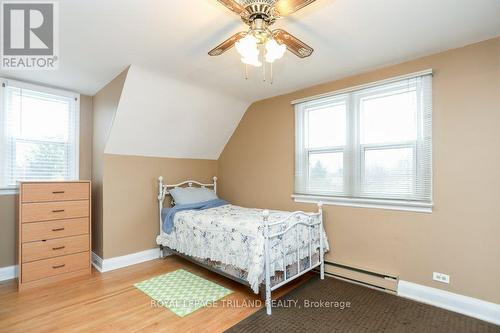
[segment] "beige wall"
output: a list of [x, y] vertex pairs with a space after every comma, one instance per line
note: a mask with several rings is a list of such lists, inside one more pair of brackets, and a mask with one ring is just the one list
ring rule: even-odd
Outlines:
[[[0, 195], [0, 267], [10, 266], [16, 264], [16, 200], [15, 195]], [[92, 140], [92, 96], [80, 95], [80, 156], [79, 165], [80, 179], [88, 180], [91, 176], [91, 162], [92, 158], [91, 154]]]
[[127, 68], [99, 91], [93, 98], [93, 131], [92, 154], [92, 250], [102, 258], [103, 252], [103, 209], [102, 200], [103, 158], [105, 148], [109, 133], [111, 129], [122, 91], [128, 70]]
[[[334, 206], [325, 206], [325, 224], [332, 250], [327, 256], [328, 260], [399, 275], [401, 279], [490, 301], [500, 304], [500, 129], [500, 37], [492, 40], [305, 89], [297, 92], [256, 102], [247, 111], [219, 159], [218, 173], [221, 197], [240, 205], [292, 210], [302, 209], [315, 210], [314, 205], [295, 204], [290, 197], [294, 187], [294, 110], [290, 104], [292, 100], [430, 68], [434, 69], [433, 89], [434, 209], [432, 214]], [[451, 283], [447, 285], [432, 281], [432, 271], [442, 272], [451, 275]]]
[[16, 239], [17, 235], [16, 230], [16, 195], [0, 195], [0, 231], [1, 229], [0, 238], [0, 267], [10, 266], [16, 264]]
[[194, 179], [209, 182], [217, 171], [217, 160], [178, 159], [104, 154], [103, 163], [103, 203], [104, 207], [103, 224], [103, 258], [109, 258], [151, 249], [157, 247], [155, 240], [159, 230], [157, 191], [158, 191], [158, 176], [163, 176], [166, 182], [172, 184], [188, 179]]
[[93, 121], [93, 158], [92, 169], [93, 191], [93, 251], [100, 257], [105, 259], [151, 249], [157, 247], [155, 240], [159, 230], [157, 192], [157, 177], [163, 175], [168, 182], [176, 182], [190, 178], [194, 178], [198, 180], [208, 181], [217, 173], [217, 160], [178, 159], [104, 154], [107, 141], [128, 72], [127, 68], [93, 97], [94, 116]]
[[81, 180], [91, 180], [92, 160], [93, 124], [93, 104], [92, 97], [83, 95], [80, 95], [80, 145], [79, 149], [80, 153], [79, 168], [79, 175]]
[[[295, 203], [289, 198], [293, 191], [294, 157], [294, 115], [291, 100], [430, 68], [434, 68], [434, 213], [426, 214], [334, 206], [325, 206], [325, 225], [333, 249], [327, 256], [328, 260], [399, 275], [401, 279], [500, 303], [500, 267], [498, 263], [500, 256], [500, 205], [500, 135], [497, 127], [500, 122], [500, 38], [355, 76], [316, 86], [292, 93], [257, 102], [249, 108], [218, 161], [159, 158], [103, 154], [107, 138], [120, 97], [127, 71], [123, 72], [92, 98], [81, 96], [80, 178], [93, 180], [93, 241], [93, 250], [104, 259], [154, 248], [158, 228], [156, 191], [158, 175], [163, 175], [169, 183], [191, 178], [208, 181], [217, 173], [221, 197], [240, 205], [292, 210], [300, 209], [315, 210], [313, 205]], [[0, 196], [0, 267], [15, 264], [15, 196]], [[440, 284], [431, 280], [433, 270], [451, 275], [451, 285]]]

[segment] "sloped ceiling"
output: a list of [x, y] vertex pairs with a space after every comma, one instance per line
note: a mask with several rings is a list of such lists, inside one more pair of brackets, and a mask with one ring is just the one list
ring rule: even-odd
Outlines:
[[112, 153], [175, 157], [216, 158], [250, 102], [383, 66], [396, 63], [491, 38], [500, 35], [500, 0], [319, 0], [302, 10], [276, 23], [274, 27], [285, 29], [316, 48], [312, 57], [301, 60], [289, 53], [274, 66], [275, 80], [273, 85], [261, 82], [259, 71], [251, 71], [249, 80], [243, 80], [243, 68], [234, 49], [218, 57], [208, 57], [207, 51], [231, 35], [247, 28], [237, 16], [213, 0], [60, 0], [60, 65], [58, 71], [0, 71], [0, 75], [72, 90], [92, 96], [127, 67], [131, 64], [131, 77], [127, 80], [106, 151]]
[[248, 106], [248, 102], [195, 84], [173, 79], [134, 65], [129, 68], [115, 117], [105, 149], [105, 153], [182, 158], [217, 159]]
[[275, 81], [272, 86], [260, 82], [260, 74], [252, 72], [250, 81], [244, 81], [242, 66], [234, 49], [219, 57], [209, 57], [206, 52], [230, 35], [247, 28], [238, 17], [214, 0], [60, 0], [60, 70], [53, 72], [2, 72], [1, 74], [71, 89], [84, 94], [93, 95], [129, 65], [134, 64], [158, 73], [211, 87], [222, 93], [234, 95], [253, 101], [382, 66], [488, 39], [500, 34], [500, 0], [319, 0], [298, 12], [276, 23], [275, 27], [283, 28], [310, 44], [316, 50], [312, 57], [301, 61], [289, 53], [275, 65]]

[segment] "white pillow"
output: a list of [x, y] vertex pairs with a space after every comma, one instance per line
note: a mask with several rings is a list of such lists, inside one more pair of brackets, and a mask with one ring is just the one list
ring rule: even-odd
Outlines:
[[211, 200], [218, 199], [218, 198], [214, 191], [206, 188], [202, 188], [188, 187], [182, 188], [181, 187], [170, 190], [170, 194], [171, 194], [176, 204], [192, 204], [201, 202], [205, 202]]

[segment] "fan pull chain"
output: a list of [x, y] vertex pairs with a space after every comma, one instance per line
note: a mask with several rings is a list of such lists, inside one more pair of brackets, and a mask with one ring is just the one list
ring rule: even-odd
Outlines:
[[272, 85], [274, 81], [273, 80], [273, 63], [270, 63], [270, 84]]
[[263, 82], [266, 82], [266, 67], [265, 54], [264, 56], [265, 51], [264, 44], [261, 44], [261, 56], [262, 68]]

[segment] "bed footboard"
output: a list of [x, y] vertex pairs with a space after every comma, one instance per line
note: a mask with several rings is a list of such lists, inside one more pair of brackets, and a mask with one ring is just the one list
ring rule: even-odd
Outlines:
[[[318, 213], [306, 213], [301, 211], [297, 211], [292, 213], [282, 220], [270, 223], [269, 218], [270, 213], [269, 210], [263, 210], [264, 231], [265, 265], [265, 283], [266, 311], [269, 316], [272, 312], [272, 302], [271, 295], [272, 291], [308, 272], [320, 266], [320, 278], [324, 280], [324, 250], [323, 227], [323, 220], [322, 203], [318, 203]], [[283, 280], [279, 283], [271, 286], [271, 240], [290, 232], [295, 231], [296, 236], [298, 233], [296, 229], [301, 225], [307, 227], [308, 237], [307, 247], [309, 264], [301, 271], [301, 262], [300, 251], [301, 247], [297, 246], [296, 255], [297, 272], [291, 276], [288, 276], [286, 266], [286, 257], [289, 253], [284, 252], [282, 257], [284, 270], [283, 275]], [[313, 256], [316, 251], [313, 234], [312, 234], [316, 228], [319, 233], [319, 256], [316, 262], [313, 261]], [[291, 223], [290, 220], [298, 216], [304, 216], [306, 221], [301, 220], [297, 220]], [[281, 230], [276, 233], [276, 229]]]

